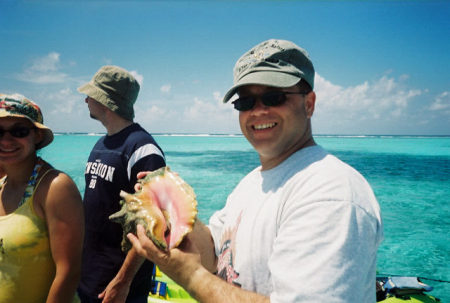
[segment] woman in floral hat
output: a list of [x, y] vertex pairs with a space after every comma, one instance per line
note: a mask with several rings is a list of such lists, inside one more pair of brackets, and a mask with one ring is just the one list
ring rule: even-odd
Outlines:
[[13, 302], [29, 303], [34, 302], [78, 302], [75, 293], [80, 273], [82, 243], [84, 234], [84, 223], [81, 196], [76, 186], [69, 176], [55, 169], [49, 164], [37, 156], [37, 150], [50, 144], [53, 139], [53, 132], [44, 125], [41, 111], [35, 103], [18, 94], [10, 95], [0, 94], [0, 172], [5, 174], [0, 180], [0, 303]]

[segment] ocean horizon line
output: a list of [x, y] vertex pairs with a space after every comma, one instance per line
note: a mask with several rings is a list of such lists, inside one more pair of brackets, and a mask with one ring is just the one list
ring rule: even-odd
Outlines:
[[[314, 137], [347, 138], [449, 138], [450, 134], [448, 135], [427, 135], [397, 134], [313, 134]], [[154, 136], [170, 136], [177, 137], [175, 136], [186, 137], [245, 137], [240, 133], [177, 133], [150, 133]], [[106, 132], [54, 132], [55, 135], [78, 135], [97, 136], [101, 136], [106, 135]]]

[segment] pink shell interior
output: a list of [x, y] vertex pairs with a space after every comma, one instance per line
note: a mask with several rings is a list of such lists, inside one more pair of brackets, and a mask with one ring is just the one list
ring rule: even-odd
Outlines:
[[[156, 176], [146, 182], [143, 182], [142, 189], [142, 193], [144, 197], [139, 197], [142, 199], [149, 199], [155, 206], [161, 210], [166, 220], [166, 224], [170, 229], [170, 233], [166, 232], [165, 234], [153, 235], [160, 241], [164, 240], [169, 249], [176, 247], [182, 240], [185, 235], [191, 231], [196, 218], [197, 211], [196, 207], [197, 203], [192, 188], [177, 175], [171, 172], [166, 170], [165, 174]], [[155, 214], [155, 217], [161, 217]], [[156, 211], [153, 207], [153, 211]]]

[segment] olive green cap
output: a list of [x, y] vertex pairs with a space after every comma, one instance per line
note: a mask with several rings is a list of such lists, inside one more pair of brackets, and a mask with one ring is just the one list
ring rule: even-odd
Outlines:
[[122, 117], [128, 120], [132, 121], [134, 117], [134, 111], [133, 106], [136, 101], [140, 88], [140, 86], [136, 79], [126, 70], [117, 66], [102, 66], [93, 77], [91, 81], [78, 88], [78, 91], [85, 94], [94, 99]]
[[230, 100], [240, 87], [247, 85], [261, 85], [284, 88], [293, 86], [303, 79], [314, 89], [314, 77], [315, 73], [313, 65], [306, 50], [289, 41], [272, 39], [263, 42], [257, 45], [244, 54], [236, 63], [234, 70], [234, 86], [227, 91], [222, 102], [226, 103]]

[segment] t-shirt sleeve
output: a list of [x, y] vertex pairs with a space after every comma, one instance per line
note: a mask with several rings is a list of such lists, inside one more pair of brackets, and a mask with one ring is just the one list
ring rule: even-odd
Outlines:
[[128, 162], [127, 173], [131, 184], [135, 184], [137, 181], [137, 173], [144, 171], [153, 171], [162, 167], [166, 166], [165, 160], [164, 156], [162, 152], [156, 145], [150, 143], [145, 145], [144, 145], [135, 151], [130, 158]]
[[214, 243], [215, 251], [216, 256], [219, 255], [220, 245], [220, 241], [221, 233], [223, 228], [224, 222], [225, 211], [223, 209], [219, 211], [217, 211], [210, 217], [208, 227], [211, 233], [212, 238]]

